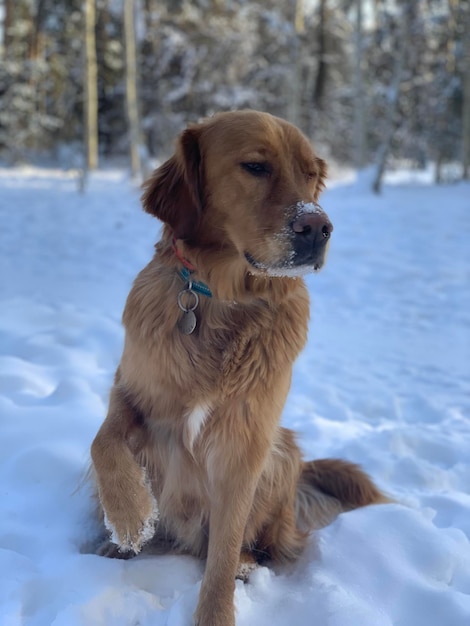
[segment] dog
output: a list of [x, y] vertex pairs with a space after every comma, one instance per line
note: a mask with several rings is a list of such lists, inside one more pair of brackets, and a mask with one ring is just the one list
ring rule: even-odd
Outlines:
[[162, 235], [153, 258], [137, 277], [124, 307], [125, 345], [110, 395], [109, 412], [90, 448], [100, 506], [109, 536], [98, 552], [110, 556], [136, 555], [146, 543], [207, 559], [194, 621], [197, 626], [233, 626], [235, 622], [233, 597], [236, 576], [245, 579], [258, 562], [291, 561], [301, 554], [311, 530], [329, 523], [340, 512], [388, 500], [357, 465], [336, 459], [303, 461], [292, 431], [280, 426], [280, 417], [290, 385], [292, 364], [306, 343], [310, 301], [302, 275], [322, 269], [334, 227], [317, 202], [325, 183], [326, 165], [297, 128], [276, 116], [254, 111], [223, 112], [187, 128], [178, 138], [174, 155], [156, 170], [144, 186], [143, 208], [163, 222]]

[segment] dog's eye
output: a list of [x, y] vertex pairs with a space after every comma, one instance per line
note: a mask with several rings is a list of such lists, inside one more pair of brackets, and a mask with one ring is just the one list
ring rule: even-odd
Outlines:
[[245, 162], [241, 163], [241, 167], [246, 171], [252, 175], [256, 177], [260, 177], [269, 176], [272, 171], [271, 167], [268, 163], [262, 162]]
[[314, 180], [316, 177], [316, 173], [314, 172], [307, 172], [306, 175], [307, 180]]

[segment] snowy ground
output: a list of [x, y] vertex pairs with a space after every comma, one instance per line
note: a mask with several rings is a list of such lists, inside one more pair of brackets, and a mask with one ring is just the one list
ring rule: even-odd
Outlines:
[[[470, 618], [470, 185], [436, 187], [396, 176], [377, 199], [360, 183], [333, 187], [324, 195], [323, 204], [335, 225], [329, 261], [322, 274], [308, 279], [313, 301], [310, 341], [296, 366], [292, 391], [284, 413], [285, 424], [298, 430], [301, 445], [309, 457], [341, 456], [360, 463], [401, 503], [349, 512], [313, 537], [305, 554], [295, 566], [278, 570], [258, 569], [248, 585], [236, 584], [237, 626], [469, 626]], [[62, 172], [0, 169], [0, 626], [190, 626], [203, 570], [202, 563], [187, 557], [139, 557], [130, 561], [107, 560], [85, 552], [95, 530], [89, 518], [91, 508], [87, 487], [76, 490], [88, 459], [89, 445], [105, 414], [109, 385], [120, 354], [123, 335], [119, 318], [132, 278], [151, 256], [159, 225], [138, 209], [138, 193], [119, 172], [101, 173], [92, 178], [87, 195], [79, 195], [75, 178]]]

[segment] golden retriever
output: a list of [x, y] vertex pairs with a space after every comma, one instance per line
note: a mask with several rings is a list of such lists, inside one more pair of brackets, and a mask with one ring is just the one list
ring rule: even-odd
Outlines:
[[387, 500], [356, 465], [337, 460], [303, 461], [292, 432], [278, 424], [291, 381], [292, 364], [306, 342], [310, 301], [301, 275], [322, 268], [334, 226], [316, 202], [324, 185], [326, 167], [297, 127], [268, 114], [252, 111], [221, 113], [188, 128], [178, 138], [175, 154], [155, 171], [144, 187], [143, 208], [164, 222], [163, 233], [152, 260], [137, 277], [128, 298], [123, 317], [126, 333], [124, 350], [111, 393], [108, 414], [90, 449], [100, 502], [109, 538], [99, 553], [114, 556], [138, 553], [147, 541], [207, 559], [195, 620], [197, 626], [234, 626], [233, 596], [236, 575], [245, 578], [258, 562], [295, 559], [301, 552], [311, 529], [327, 523], [342, 511]]

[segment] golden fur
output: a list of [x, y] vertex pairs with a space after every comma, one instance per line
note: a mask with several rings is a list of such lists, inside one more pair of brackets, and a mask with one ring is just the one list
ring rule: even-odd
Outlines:
[[[126, 331], [124, 350], [111, 393], [108, 415], [92, 445], [92, 457], [100, 502], [111, 538], [99, 550], [103, 555], [136, 554], [147, 541], [158, 547], [208, 558], [194, 623], [200, 626], [234, 626], [233, 592], [236, 574], [244, 578], [255, 563], [265, 559], [292, 560], [302, 552], [310, 529], [326, 524], [341, 511], [386, 500], [359, 467], [339, 460], [303, 461], [292, 432], [278, 425], [290, 384], [292, 364], [306, 342], [310, 300], [300, 273], [322, 267], [333, 225], [316, 203], [324, 184], [326, 168], [299, 130], [282, 120], [261, 112], [246, 111], [220, 114], [184, 131], [178, 140], [175, 154], [157, 170], [145, 185], [143, 208], [165, 222], [155, 256], [137, 277], [128, 298], [123, 318]], [[196, 268], [191, 278], [209, 286], [213, 297], [200, 296], [196, 312], [197, 326], [192, 334], [184, 334], [177, 325], [182, 315], [176, 299], [185, 285], [179, 272], [185, 262]]]

